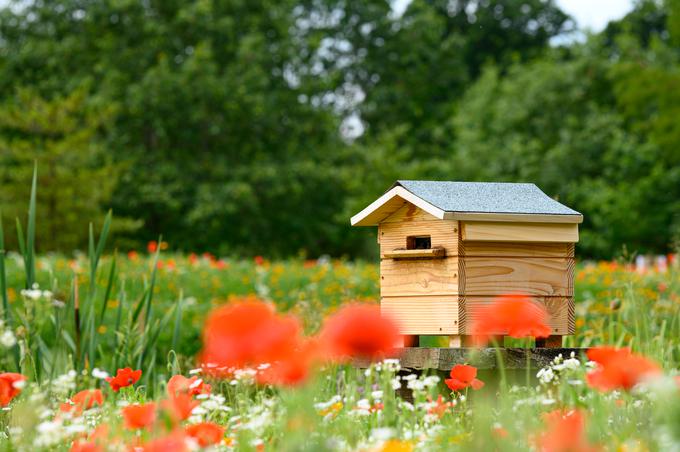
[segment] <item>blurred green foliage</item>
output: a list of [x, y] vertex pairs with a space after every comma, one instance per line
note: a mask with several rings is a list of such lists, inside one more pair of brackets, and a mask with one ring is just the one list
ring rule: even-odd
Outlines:
[[375, 252], [374, 231], [350, 229], [348, 219], [399, 178], [529, 181], [586, 215], [579, 255], [610, 258], [625, 244], [632, 252], [666, 252], [680, 231], [680, 8], [677, 0], [641, 0], [627, 16], [580, 42], [568, 39], [576, 25], [553, 1], [413, 0], [402, 14], [395, 14], [389, 1], [285, 0], [223, 1], [38, 0], [14, 3], [0, 11], [0, 194], [6, 226], [22, 215], [34, 159], [38, 160], [44, 218], [36, 237], [41, 250], [83, 248], [81, 225], [112, 205], [118, 247], [135, 248], [162, 233], [176, 249], [252, 255], [283, 256], [300, 253], [361, 256]]

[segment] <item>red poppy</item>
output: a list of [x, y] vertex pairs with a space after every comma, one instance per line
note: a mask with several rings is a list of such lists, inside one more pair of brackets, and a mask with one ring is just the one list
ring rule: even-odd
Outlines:
[[0, 376], [0, 407], [3, 407], [9, 404], [22, 390], [23, 382], [28, 378], [23, 375], [18, 373], [2, 373]]
[[104, 448], [98, 444], [94, 442], [88, 442], [80, 440], [78, 441], [74, 441], [70, 449], [70, 452], [104, 452]]
[[219, 270], [223, 270], [229, 267], [229, 264], [225, 261], [221, 259], [211, 263], [211, 267]]
[[375, 359], [385, 355], [393, 349], [395, 344], [400, 338], [398, 328], [392, 320], [381, 315], [379, 307], [371, 305], [352, 304], [344, 307], [338, 312], [327, 319], [321, 332], [321, 338], [332, 358], [340, 359], [349, 358], [362, 358]]
[[201, 423], [193, 424], [186, 427], [185, 432], [187, 435], [195, 439], [198, 443], [200, 447], [205, 447], [217, 444], [222, 440], [225, 432], [224, 428], [212, 422], [203, 422]]
[[156, 404], [152, 402], [152, 403], [130, 405], [122, 408], [121, 412], [123, 416], [125, 427], [129, 429], [137, 429], [148, 428], [156, 421]]
[[182, 375], [174, 375], [169, 379], [167, 386], [167, 391], [169, 396], [173, 396], [182, 393], [193, 395], [204, 394], [209, 394], [211, 391], [211, 386], [196, 376], [189, 378], [185, 377]]
[[141, 448], [141, 452], [187, 452], [190, 450], [186, 441], [186, 437], [182, 431], [176, 431], [166, 436], [155, 439], [145, 444]]
[[601, 391], [610, 391], [616, 389], [629, 390], [646, 378], [661, 373], [660, 367], [655, 363], [641, 355], [634, 354], [627, 348], [617, 348], [605, 346], [591, 348], [587, 353], [588, 359], [598, 363], [598, 367], [586, 375], [587, 384], [592, 387]]
[[118, 392], [121, 388], [129, 386], [135, 384], [140, 378], [142, 374], [142, 370], [134, 370], [134, 372], [131, 368], [127, 367], [122, 369], [118, 369], [115, 377], [106, 377], [106, 380], [110, 385], [114, 392]]
[[575, 410], [568, 411], [556, 410], [544, 415], [544, 420], [546, 424], [546, 430], [538, 439], [538, 450], [542, 452], [590, 452], [599, 450], [599, 448], [589, 443], [585, 431], [585, 419], [581, 411]]
[[471, 387], [475, 390], [481, 389], [484, 385], [484, 383], [476, 378], [477, 370], [475, 367], [467, 365], [455, 365], [450, 372], [450, 379], [445, 379], [445, 384], [453, 391], [460, 391], [469, 387]]
[[484, 344], [494, 335], [508, 335], [515, 338], [533, 337], [540, 338], [550, 336], [551, 328], [546, 324], [548, 317], [548, 313], [543, 305], [532, 301], [529, 297], [522, 295], [505, 295], [497, 298], [494, 302], [481, 306], [474, 310], [473, 315], [474, 320], [471, 329], [477, 343]]
[[133, 261], [138, 259], [138, 255], [137, 251], [133, 250], [132, 250], [127, 253], [127, 255], [129, 260], [133, 260]]
[[257, 376], [257, 381], [261, 384], [266, 384], [278, 386], [298, 386], [304, 383], [308, 378], [319, 356], [318, 344], [312, 341], [301, 341], [293, 353], [276, 362], [272, 363], [269, 367], [259, 372]]
[[499, 439], [503, 439], [507, 438], [509, 434], [507, 430], [501, 426], [494, 426], [492, 429], [492, 434], [495, 438]]
[[258, 300], [254, 301], [250, 299], [221, 307], [213, 311], [209, 316], [206, 322], [203, 336], [204, 340], [204, 347], [201, 358], [203, 364], [221, 367], [240, 367], [248, 365], [256, 365], [264, 363], [272, 363], [286, 358], [294, 349], [299, 340], [300, 330], [299, 322], [294, 317], [279, 315], [267, 304]]
[[64, 412], [73, 411], [78, 414], [83, 412], [83, 411], [91, 408], [96, 405], [103, 405], [103, 395], [101, 390], [97, 389], [87, 389], [89, 390], [84, 390], [77, 393], [71, 398], [69, 402], [65, 403], [60, 406], [60, 410]]
[[158, 243], [155, 241], [149, 241], [147, 245], [147, 251], [150, 253], [154, 253], [157, 251], [158, 247]]
[[199, 259], [196, 253], [193, 252], [189, 254], [188, 259], [191, 264], [194, 265], [198, 263]]
[[180, 421], [188, 419], [192, 411], [201, 403], [193, 398], [189, 393], [179, 393], [162, 402], [162, 407], [172, 415], [172, 417]]
[[254, 257], [254, 263], [258, 266], [264, 265], [266, 261], [262, 256], [261, 256], [258, 255]]
[[435, 402], [433, 401], [431, 396], [428, 395], [428, 401], [432, 404], [428, 410], [428, 414], [432, 414], [436, 415], [440, 419], [454, 406], [454, 402], [448, 401], [444, 402], [442, 395], [440, 394]]

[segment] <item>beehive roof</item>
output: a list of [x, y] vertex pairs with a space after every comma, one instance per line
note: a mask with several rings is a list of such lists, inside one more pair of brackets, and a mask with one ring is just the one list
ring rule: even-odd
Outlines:
[[465, 182], [399, 180], [380, 198], [352, 218], [352, 225], [376, 225], [407, 202], [414, 204], [437, 218], [444, 219], [451, 219], [546, 222], [567, 223], [579, 223], [583, 220], [581, 214], [551, 198], [539, 189], [535, 184], [529, 183]]

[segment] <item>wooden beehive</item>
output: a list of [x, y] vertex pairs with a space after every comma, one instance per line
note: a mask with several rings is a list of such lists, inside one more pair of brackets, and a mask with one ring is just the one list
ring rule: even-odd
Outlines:
[[537, 345], [561, 346], [562, 336], [574, 333], [574, 245], [578, 240], [578, 225], [582, 220], [582, 215], [547, 196], [534, 184], [516, 183], [479, 183], [424, 181], [398, 181], [382, 196], [351, 219], [352, 226], [377, 226], [380, 251], [380, 290], [382, 311], [398, 321], [402, 334], [409, 338], [425, 335], [449, 335], [451, 347], [464, 345], [476, 307], [504, 294], [524, 294], [545, 305], [550, 316], [549, 323], [554, 335]]

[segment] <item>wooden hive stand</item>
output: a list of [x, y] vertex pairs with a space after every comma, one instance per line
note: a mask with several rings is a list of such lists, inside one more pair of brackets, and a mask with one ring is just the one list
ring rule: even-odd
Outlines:
[[384, 195], [352, 218], [352, 225], [377, 226], [380, 251], [380, 291], [382, 312], [396, 320], [405, 339], [404, 346], [417, 346], [419, 335], [449, 336], [449, 347], [463, 347], [469, 345], [471, 326], [479, 307], [492, 302], [500, 295], [522, 294], [545, 306], [549, 314], [550, 337], [537, 341], [537, 347], [562, 347], [562, 336], [574, 333], [574, 245], [578, 240], [578, 225], [582, 220], [582, 215], [551, 199], [532, 184], [469, 183], [426, 181], [399, 181]]

